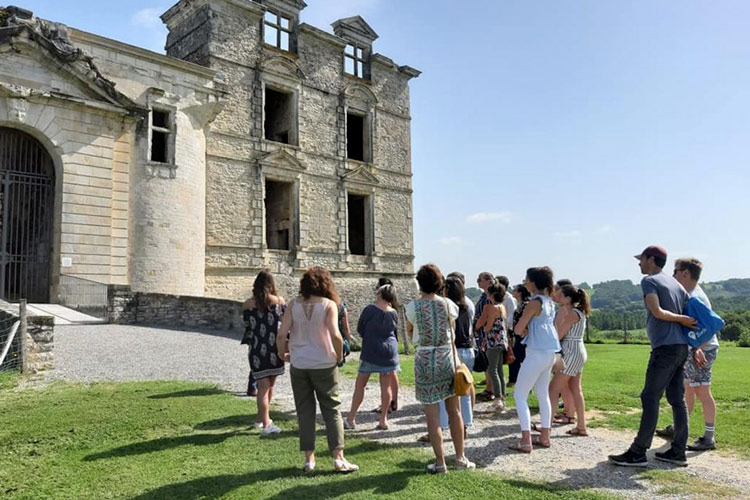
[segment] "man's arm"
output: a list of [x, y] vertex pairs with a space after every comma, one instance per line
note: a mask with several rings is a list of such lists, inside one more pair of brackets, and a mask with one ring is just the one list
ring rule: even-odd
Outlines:
[[645, 303], [647, 308], [656, 319], [669, 322], [676, 322], [688, 328], [694, 328], [697, 323], [696, 319], [685, 315], [676, 314], [661, 308], [657, 293], [648, 293], [645, 297]]

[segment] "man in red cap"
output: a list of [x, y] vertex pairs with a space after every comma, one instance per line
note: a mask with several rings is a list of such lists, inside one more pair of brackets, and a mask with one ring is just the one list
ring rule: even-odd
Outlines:
[[696, 323], [695, 319], [681, 314], [689, 297], [682, 285], [673, 277], [663, 272], [667, 257], [667, 251], [658, 246], [649, 246], [636, 256], [642, 274], [646, 275], [641, 282], [647, 313], [646, 329], [652, 349], [647, 369], [644, 388], [641, 394], [642, 414], [638, 433], [631, 446], [624, 454], [608, 456], [610, 462], [620, 466], [647, 467], [646, 452], [651, 446], [659, 415], [659, 403], [665, 391], [673, 412], [675, 436], [670, 450], [655, 453], [656, 459], [682, 466], [688, 465], [685, 453], [688, 436], [688, 415], [684, 395], [684, 366], [688, 353], [688, 345], [681, 326], [692, 328]]

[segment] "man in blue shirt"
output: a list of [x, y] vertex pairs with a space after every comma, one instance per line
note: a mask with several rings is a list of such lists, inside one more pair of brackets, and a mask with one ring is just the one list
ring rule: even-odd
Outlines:
[[660, 246], [650, 246], [634, 258], [639, 260], [640, 271], [646, 276], [641, 282], [647, 314], [646, 328], [652, 349], [647, 369], [644, 388], [641, 394], [642, 414], [638, 433], [629, 450], [620, 455], [609, 455], [609, 462], [620, 466], [643, 467], [647, 466], [646, 452], [651, 446], [659, 415], [659, 403], [665, 392], [673, 412], [675, 437], [670, 450], [655, 453], [656, 459], [682, 466], [688, 465], [685, 453], [688, 435], [688, 415], [684, 395], [684, 366], [688, 353], [688, 345], [681, 326], [695, 327], [695, 320], [681, 313], [689, 297], [682, 285], [676, 280], [662, 271], [666, 263], [668, 253]]

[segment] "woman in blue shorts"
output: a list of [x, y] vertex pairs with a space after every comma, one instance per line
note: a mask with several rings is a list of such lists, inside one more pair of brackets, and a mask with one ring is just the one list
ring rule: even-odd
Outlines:
[[[375, 373], [379, 374], [381, 394], [381, 408], [388, 409], [393, 398], [392, 389], [395, 380], [396, 372], [400, 370], [397, 339], [398, 313], [392, 306], [396, 301], [395, 291], [393, 285], [387, 284], [378, 288], [376, 292], [376, 302], [367, 306], [361, 313], [358, 323], [357, 330], [362, 339], [362, 349], [360, 355], [360, 366], [350, 411], [344, 422], [345, 429], [355, 429], [356, 425], [355, 420], [357, 411], [363, 400], [365, 388], [371, 374]], [[388, 411], [381, 411], [379, 423], [375, 429], [388, 430]]]

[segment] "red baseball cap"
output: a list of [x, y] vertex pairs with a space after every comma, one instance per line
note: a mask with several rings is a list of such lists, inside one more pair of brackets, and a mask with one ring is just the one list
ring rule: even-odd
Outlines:
[[647, 246], [640, 254], [633, 256], [637, 259], [640, 259], [642, 257], [659, 257], [663, 259], [667, 259], [667, 252], [663, 247], [655, 245]]

